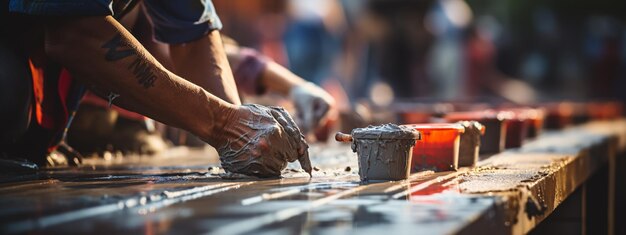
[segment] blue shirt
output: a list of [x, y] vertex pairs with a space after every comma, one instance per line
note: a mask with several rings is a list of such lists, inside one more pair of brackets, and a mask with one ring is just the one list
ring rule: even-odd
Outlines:
[[[222, 24], [216, 12], [211, 0], [143, 0], [144, 4], [154, 26], [155, 34], [156, 39], [165, 43], [174, 44], [190, 42], [198, 39], [206, 35], [213, 30], [218, 30], [222, 28]], [[90, 16], [113, 15], [112, 4], [112, 0], [10, 0], [9, 5], [9, 11], [24, 14], [46, 16]]]

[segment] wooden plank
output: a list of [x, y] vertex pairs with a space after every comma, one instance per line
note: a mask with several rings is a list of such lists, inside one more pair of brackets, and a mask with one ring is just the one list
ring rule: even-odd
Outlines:
[[31, 175], [1, 179], [0, 192], [0, 234], [25, 232], [66, 233], [210, 233], [214, 232], [239, 233], [261, 233], [265, 232], [308, 233], [338, 232], [345, 233], [422, 233], [431, 234], [470, 233], [521, 234], [529, 232], [549, 215], [593, 174], [607, 164], [609, 158], [615, 151], [623, 152], [626, 142], [626, 120], [591, 123], [557, 132], [549, 132], [517, 149], [507, 151], [481, 161], [476, 169], [461, 169], [457, 172], [421, 172], [404, 181], [361, 184], [358, 180], [356, 158], [347, 145], [333, 144], [311, 146], [312, 162], [321, 169], [310, 179], [292, 163], [281, 179], [257, 180], [223, 180], [217, 174], [217, 157], [214, 152], [201, 150], [188, 151], [179, 149], [153, 158], [142, 157], [114, 158], [107, 161], [90, 159], [82, 168], [53, 168]]

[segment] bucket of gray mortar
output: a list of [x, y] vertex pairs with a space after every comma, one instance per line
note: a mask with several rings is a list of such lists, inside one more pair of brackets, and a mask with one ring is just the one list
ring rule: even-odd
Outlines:
[[352, 130], [351, 135], [340, 133], [336, 133], [335, 140], [342, 142], [351, 142], [353, 151], [358, 154], [359, 173], [361, 181], [379, 180], [383, 181], [390, 180], [400, 180], [407, 179], [410, 174], [410, 170], [412, 154], [415, 141], [421, 139], [420, 133], [413, 129], [393, 124], [387, 124], [378, 126], [369, 126], [365, 128], [359, 128]]

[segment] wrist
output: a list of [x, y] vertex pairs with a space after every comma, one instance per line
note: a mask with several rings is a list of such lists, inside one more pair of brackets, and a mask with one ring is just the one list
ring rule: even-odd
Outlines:
[[207, 94], [208, 97], [205, 111], [208, 115], [196, 124], [194, 130], [194, 134], [217, 149], [222, 142], [218, 140], [223, 136], [223, 131], [229, 120], [233, 118], [240, 105], [235, 105], [224, 101], [208, 93]]
[[298, 95], [299, 94], [306, 90], [311, 90], [310, 86], [311, 87], [316, 87], [316, 85], [310, 82], [304, 80], [293, 83], [288, 90], [288, 95], [293, 99], [297, 97]]

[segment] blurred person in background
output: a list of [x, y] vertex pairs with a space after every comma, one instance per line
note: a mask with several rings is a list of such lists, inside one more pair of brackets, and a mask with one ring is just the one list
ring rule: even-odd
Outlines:
[[466, 58], [464, 56], [464, 33], [468, 28], [473, 19], [472, 11], [466, 3], [462, 0], [441, 0], [436, 2], [426, 16], [426, 28], [435, 36], [428, 58], [428, 75], [432, 84], [431, 95], [437, 98], [450, 100], [469, 96], [463, 88], [471, 86], [469, 79], [465, 79], [464, 75], [468, 72], [464, 63]]

